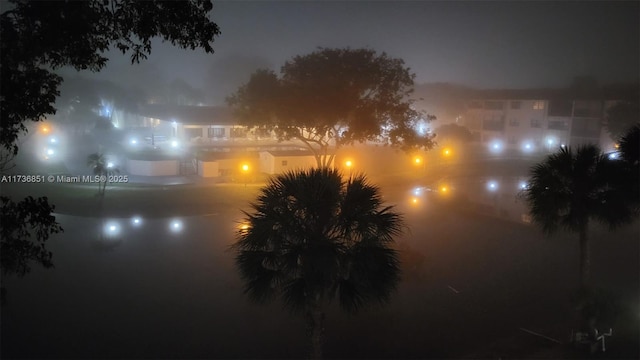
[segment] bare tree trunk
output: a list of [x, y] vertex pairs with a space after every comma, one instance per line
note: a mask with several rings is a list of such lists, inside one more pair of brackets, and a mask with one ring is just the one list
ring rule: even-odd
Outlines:
[[323, 359], [324, 326], [324, 314], [320, 306], [315, 305], [310, 308], [307, 313], [307, 322], [311, 343], [311, 348], [310, 359]]
[[580, 247], [580, 284], [582, 288], [587, 288], [590, 281], [590, 245], [588, 241], [588, 221], [586, 221], [580, 225], [579, 237]]

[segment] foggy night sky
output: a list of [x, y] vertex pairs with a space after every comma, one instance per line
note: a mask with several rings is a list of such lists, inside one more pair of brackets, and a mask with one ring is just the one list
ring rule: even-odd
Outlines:
[[242, 2], [219, 1], [214, 3], [212, 18], [220, 27], [223, 34], [214, 41], [215, 54], [206, 54], [201, 50], [191, 51], [156, 43], [149, 58], [142, 65], [129, 66], [129, 57], [115, 52], [108, 66], [98, 77], [115, 81], [126, 79], [144, 82], [146, 78], [156, 78], [159, 70], [168, 81], [179, 78], [220, 97], [248, 80], [250, 73], [260, 66], [276, 70], [291, 57], [308, 53], [319, 47], [369, 47], [403, 59], [417, 76], [416, 82], [450, 82], [485, 88], [509, 87], [518, 88], [568, 85], [573, 76], [593, 75], [602, 83], [617, 81], [636, 81], [640, 76], [640, 7], [637, 1], [588, 2], [584, 1], [560, 2], [520, 1], [498, 2], [442, 2], [420, 1], [389, 2], [377, 1], [295, 2], [287, 1]]

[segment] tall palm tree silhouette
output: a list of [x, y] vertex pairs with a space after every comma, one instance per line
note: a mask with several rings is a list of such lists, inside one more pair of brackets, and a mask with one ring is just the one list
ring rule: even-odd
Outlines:
[[355, 175], [344, 182], [339, 171], [324, 168], [289, 172], [275, 177], [261, 191], [251, 213], [246, 213], [245, 225], [238, 231], [238, 239], [233, 248], [236, 253], [236, 264], [244, 283], [244, 290], [251, 300], [263, 303], [279, 298], [290, 312], [305, 315], [311, 341], [311, 358], [322, 358], [324, 312], [330, 302], [336, 299], [343, 310], [353, 313], [370, 304], [387, 304], [399, 281], [400, 271], [397, 252], [391, 248], [395, 237], [402, 233], [403, 217], [390, 206], [383, 206], [379, 189], [368, 182], [364, 175]]

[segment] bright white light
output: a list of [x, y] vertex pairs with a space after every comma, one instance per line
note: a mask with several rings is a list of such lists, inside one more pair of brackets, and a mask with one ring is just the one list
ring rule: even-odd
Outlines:
[[420, 196], [422, 192], [422, 189], [418, 187], [413, 190], [413, 194], [416, 196]]
[[119, 234], [120, 232], [120, 227], [118, 223], [116, 222], [110, 222], [106, 224], [104, 230], [106, 235], [113, 236], [115, 236]]
[[526, 181], [521, 181], [519, 184], [519, 188], [522, 190], [526, 189], [528, 185]]
[[138, 216], [134, 216], [131, 221], [134, 226], [138, 226], [142, 224], [142, 219]]
[[48, 155], [53, 155], [55, 153], [53, 149], [48, 149], [47, 152]]
[[178, 142], [175, 140], [174, 139], [171, 143], [171, 145], [173, 148], [177, 148], [178, 146]]
[[414, 129], [420, 136], [424, 136], [425, 134], [429, 133], [430, 130], [428, 124], [425, 120], [422, 119], [418, 121], [415, 126]]
[[107, 164], [107, 168], [113, 168], [114, 166], [113, 162], [108, 162]]
[[55, 144], [57, 141], [57, 139], [52, 137], [51, 139], [50, 137], [50, 143]]
[[619, 158], [619, 156], [618, 152], [613, 152], [609, 154], [608, 157], [611, 160], [615, 160]]
[[492, 153], [499, 153], [502, 151], [503, 147], [502, 142], [498, 140], [495, 140], [490, 143], [490, 149]]
[[135, 139], [131, 139], [130, 142], [130, 144], [135, 145], [137, 144], [137, 140]]
[[534, 148], [532, 143], [528, 141], [525, 141], [522, 145], [522, 150], [525, 152], [529, 152], [533, 151]]
[[547, 140], [547, 144], [550, 146], [552, 146], [555, 142], [553, 138], [548, 138]]
[[170, 230], [173, 232], [179, 232], [182, 230], [183, 226], [182, 221], [178, 220], [173, 220], [170, 224]]
[[561, 148], [565, 148], [566, 146], [563, 142], [560, 146]]
[[487, 183], [487, 189], [490, 191], [496, 191], [498, 188], [498, 184], [497, 182], [492, 180]]

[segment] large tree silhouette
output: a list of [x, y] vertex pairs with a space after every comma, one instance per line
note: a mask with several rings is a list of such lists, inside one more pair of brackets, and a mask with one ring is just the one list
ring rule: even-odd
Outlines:
[[338, 49], [322, 48], [312, 53], [295, 57], [283, 65], [279, 76], [271, 70], [259, 70], [227, 100], [242, 124], [274, 130], [280, 140], [296, 139], [301, 141], [314, 153], [319, 167], [330, 165], [333, 160], [332, 149], [355, 142], [374, 141], [399, 147], [408, 151], [415, 148], [430, 149], [433, 145], [433, 137], [425, 125], [436, 117], [420, 113], [415, 109], [411, 97], [415, 77], [401, 60], [369, 49]]

